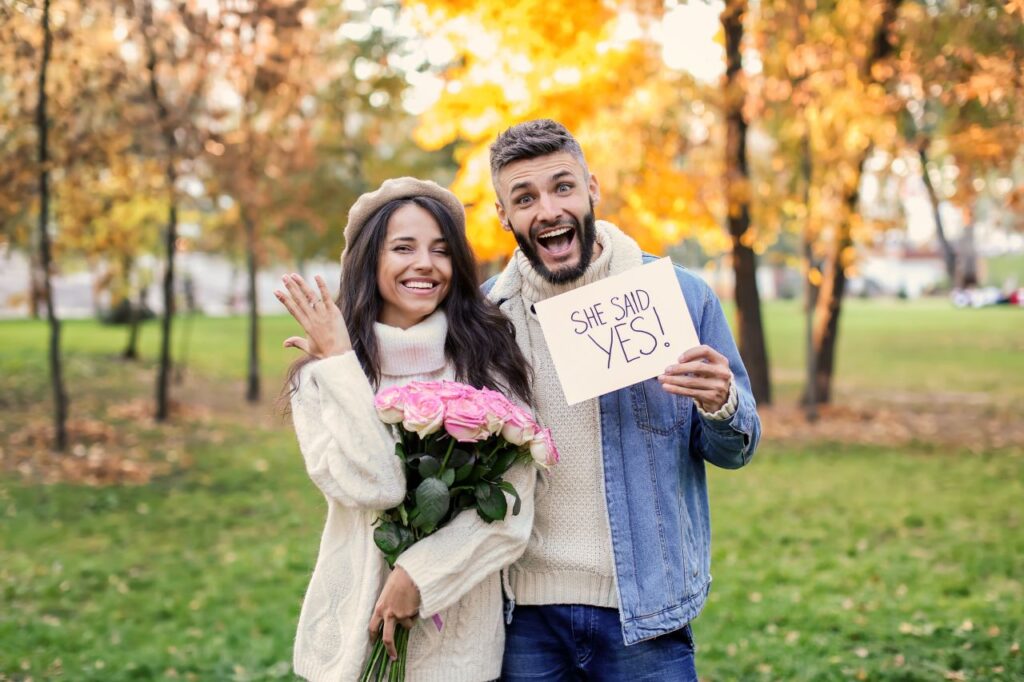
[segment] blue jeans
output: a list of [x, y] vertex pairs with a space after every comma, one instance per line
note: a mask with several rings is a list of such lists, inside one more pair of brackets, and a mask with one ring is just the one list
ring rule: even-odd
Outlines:
[[620, 681], [697, 682], [691, 626], [626, 647], [617, 610], [583, 605], [521, 606], [515, 608], [512, 622], [506, 629], [506, 641], [501, 679], [508, 682], [531, 681], [565, 681], [588, 680], [614, 682]]

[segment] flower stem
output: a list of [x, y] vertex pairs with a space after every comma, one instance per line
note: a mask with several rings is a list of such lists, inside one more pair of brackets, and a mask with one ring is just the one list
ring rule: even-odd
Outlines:
[[444, 458], [442, 462], [441, 467], [438, 473], [444, 472], [446, 466], [452, 452], [453, 452], [456, 441], [454, 437], [452, 437], [448, 448]]

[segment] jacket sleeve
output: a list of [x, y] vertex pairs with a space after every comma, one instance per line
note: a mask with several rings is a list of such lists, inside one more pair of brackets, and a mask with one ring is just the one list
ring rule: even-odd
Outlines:
[[710, 288], [705, 285], [705, 296], [698, 333], [701, 343], [710, 346], [727, 357], [733, 376], [733, 384], [737, 393], [737, 409], [729, 418], [716, 420], [701, 414], [693, 405], [690, 451], [719, 467], [730, 469], [740, 468], [749, 462], [754, 453], [760, 438], [761, 427], [750, 385], [749, 377], [741, 358], [719, 301]]
[[299, 377], [299, 385], [291, 400], [293, 420], [299, 444], [309, 477], [324, 494], [346, 507], [384, 510], [400, 504], [405, 494], [405, 481], [400, 459], [394, 453], [395, 440], [388, 428], [379, 418], [374, 407], [374, 393], [353, 351], [341, 355], [315, 361], [304, 367]]
[[488, 576], [506, 567], [518, 559], [525, 550], [533, 526], [534, 506], [534, 494], [537, 472], [535, 465], [518, 463], [509, 469], [504, 478], [514, 486], [521, 499], [521, 509], [518, 515], [512, 515], [514, 498], [507, 494], [508, 510], [505, 520], [488, 524], [473, 510], [466, 510], [460, 513], [449, 523], [403, 552], [395, 564], [406, 570], [419, 590], [421, 598], [420, 615], [424, 618], [430, 617], [457, 602]]

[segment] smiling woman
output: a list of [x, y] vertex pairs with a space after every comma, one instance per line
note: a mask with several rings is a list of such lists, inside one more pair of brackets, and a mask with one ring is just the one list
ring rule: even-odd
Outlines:
[[[327, 499], [328, 512], [317, 561], [299, 619], [294, 655], [295, 672], [310, 680], [356, 679], [366, 662], [370, 644], [370, 623], [382, 623], [380, 634], [388, 653], [395, 654], [396, 625], [410, 629], [406, 678], [409, 682], [439, 680], [478, 682], [499, 676], [504, 639], [500, 571], [522, 553], [531, 531], [535, 472], [532, 467], [514, 466], [505, 477], [524, 500], [519, 514], [491, 524], [474, 514], [459, 514], [447, 525], [401, 553], [392, 572], [372, 539], [381, 511], [397, 506], [407, 493], [401, 459], [395, 455], [395, 436], [376, 415], [374, 391], [415, 381], [457, 381], [500, 391], [521, 404], [529, 403], [528, 368], [507, 319], [479, 292], [475, 264], [465, 233], [465, 211], [455, 196], [435, 183], [400, 177], [359, 198], [349, 213], [339, 295], [332, 302], [325, 282], [318, 277], [316, 292], [297, 275], [287, 275], [278, 297], [307, 333], [284, 341], [307, 354], [294, 364], [285, 388], [308, 475]], [[435, 613], [444, 632], [433, 625]]]

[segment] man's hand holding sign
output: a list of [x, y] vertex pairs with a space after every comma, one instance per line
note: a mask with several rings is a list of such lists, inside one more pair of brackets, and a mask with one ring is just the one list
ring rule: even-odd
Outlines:
[[713, 413], [722, 408], [728, 399], [732, 377], [727, 358], [705, 344], [688, 350], [678, 359], [678, 363], [670, 365], [657, 379], [668, 392], [693, 398], [705, 412]]
[[656, 376], [666, 391], [693, 398], [707, 412], [718, 410], [728, 399], [731, 376], [727, 358], [711, 348], [700, 344], [670, 260], [666, 258], [537, 303], [535, 309], [553, 358], [567, 402], [574, 404]]

